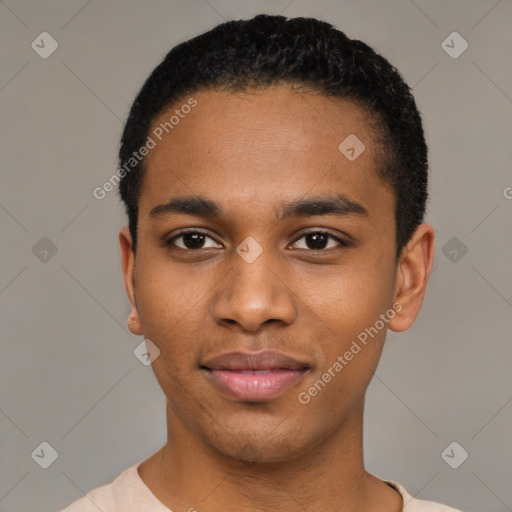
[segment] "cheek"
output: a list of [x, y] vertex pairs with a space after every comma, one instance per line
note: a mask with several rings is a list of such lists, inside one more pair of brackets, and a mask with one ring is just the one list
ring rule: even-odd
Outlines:
[[355, 265], [339, 266], [327, 275], [310, 275], [304, 279], [301, 285], [303, 291], [302, 296], [308, 307], [330, 330], [332, 336], [339, 336], [345, 341], [358, 335], [363, 329], [372, 325], [389, 306], [389, 302], [392, 297], [392, 276], [389, 269], [380, 268], [376, 265], [371, 266]]
[[[350, 401], [356, 400], [366, 388], [377, 366], [385, 339], [388, 323], [381, 320], [381, 315], [387, 313], [391, 306], [392, 277], [388, 269], [365, 267], [337, 269], [328, 279], [324, 279], [320, 287], [317, 282], [316, 292], [309, 294], [308, 302], [309, 316], [319, 321], [319, 334], [318, 339], [321, 355], [321, 364], [314, 377], [318, 383], [318, 394], [323, 396], [316, 401], [324, 406], [331, 400], [341, 404], [341, 397]], [[310, 289], [313, 283], [309, 283], [304, 289]], [[388, 322], [392, 317], [388, 314]]]
[[158, 336], [163, 343], [167, 337], [172, 338], [178, 332], [186, 335], [194, 331], [201, 320], [200, 314], [204, 312], [210, 291], [215, 285], [215, 279], [207, 272], [196, 276], [192, 268], [173, 264], [166, 257], [159, 256], [150, 258], [142, 254], [136, 273], [135, 296], [145, 335]]
[[346, 415], [364, 395], [378, 365], [384, 344], [388, 325], [379, 318], [387, 310], [381, 308], [381, 301], [367, 294], [363, 297], [352, 297], [354, 301], [348, 301], [335, 308], [327, 303], [328, 313], [323, 314], [323, 323], [329, 326], [329, 330], [323, 326], [323, 336], [319, 336], [321, 357], [316, 358], [320, 364], [301, 389], [297, 398], [301, 404], [306, 404], [306, 409], [311, 418], [319, 417], [327, 410], [331, 411], [332, 426], [343, 420]]
[[208, 283], [194, 278], [184, 272], [170, 271], [168, 265], [154, 263], [143, 266], [142, 263], [136, 279], [136, 300], [145, 338], [150, 339], [160, 350], [159, 357], [152, 363], [153, 371], [162, 389], [171, 403], [175, 402], [176, 397], [184, 396], [184, 382], [188, 382], [195, 372], [191, 371], [197, 367], [201, 344], [204, 339], [204, 316], [207, 309], [208, 291]]

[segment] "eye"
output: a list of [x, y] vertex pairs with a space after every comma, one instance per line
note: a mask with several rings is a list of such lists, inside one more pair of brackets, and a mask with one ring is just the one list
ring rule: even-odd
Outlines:
[[327, 232], [310, 232], [301, 236], [293, 245], [299, 244], [300, 240], [304, 239], [303, 247], [295, 247], [301, 250], [310, 250], [314, 251], [316, 250], [328, 252], [329, 249], [336, 248], [336, 245], [340, 247], [347, 247], [350, 245], [343, 240]]
[[[164, 245], [178, 248], [185, 251], [196, 251], [213, 248], [222, 248], [222, 246], [206, 233], [201, 231], [188, 231], [179, 233], [171, 238], [164, 241]], [[329, 252], [329, 250], [337, 247], [348, 247], [349, 243], [327, 232], [313, 232], [305, 233], [292, 244], [296, 249], [303, 250]], [[204, 244], [209, 241], [209, 245]]]
[[[204, 232], [198, 231], [189, 231], [185, 232], [182, 232], [165, 241], [164, 246], [172, 246], [187, 251], [206, 249], [219, 247], [219, 244], [214, 239]], [[204, 246], [204, 244], [207, 239], [214, 243], [212, 245]]]

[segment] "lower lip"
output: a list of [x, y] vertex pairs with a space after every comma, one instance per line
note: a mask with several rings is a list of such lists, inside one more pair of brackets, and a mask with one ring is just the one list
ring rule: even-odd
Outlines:
[[260, 401], [269, 400], [276, 397], [286, 390], [294, 386], [302, 379], [307, 370], [290, 370], [282, 369], [265, 372], [247, 372], [223, 370], [210, 370], [206, 371], [218, 388], [225, 392], [231, 397], [239, 400], [252, 401]]

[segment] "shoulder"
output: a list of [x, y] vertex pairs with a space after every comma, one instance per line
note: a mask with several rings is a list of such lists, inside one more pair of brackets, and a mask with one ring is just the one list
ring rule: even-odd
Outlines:
[[114, 480], [109, 484], [98, 487], [87, 493], [87, 495], [79, 499], [59, 512], [141, 512], [147, 510], [154, 512], [173, 512], [158, 500], [140, 477], [137, 469], [140, 462], [126, 469]]
[[74, 502], [66, 508], [59, 512], [97, 512], [101, 510], [105, 512], [117, 512], [114, 508], [115, 506], [112, 484], [108, 484], [89, 491], [86, 495]]
[[116, 488], [122, 483], [130, 479], [134, 471], [134, 467], [127, 468], [113, 481], [105, 485], [96, 488], [88, 492], [86, 495], [70, 504], [68, 507], [59, 512], [98, 512], [99, 509], [103, 512], [117, 512], [116, 493]]
[[435, 502], [416, 499], [409, 494], [399, 483], [391, 481], [386, 481], [399, 491], [402, 496], [404, 504], [403, 512], [463, 512], [454, 508]]

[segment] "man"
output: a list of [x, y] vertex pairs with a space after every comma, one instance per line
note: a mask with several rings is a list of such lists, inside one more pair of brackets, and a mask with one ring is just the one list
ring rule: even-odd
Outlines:
[[434, 229], [423, 221], [427, 197], [428, 162], [421, 119], [409, 89], [396, 69], [364, 43], [350, 39], [329, 24], [313, 19], [260, 15], [250, 20], [230, 21], [174, 48], [151, 74], [134, 102], [122, 137], [120, 153], [120, 190], [130, 225], [119, 233], [125, 288], [132, 307], [128, 322], [131, 332], [145, 337], [154, 373], [167, 399], [168, 442], [158, 452], [124, 471], [113, 483], [96, 489], [64, 510], [68, 512], [97, 511], [215, 511], [446, 512], [455, 510], [433, 502], [413, 499], [399, 483], [382, 481], [364, 469], [362, 438], [365, 392], [377, 367], [388, 329], [399, 332], [410, 328], [420, 310], [434, 258]]

